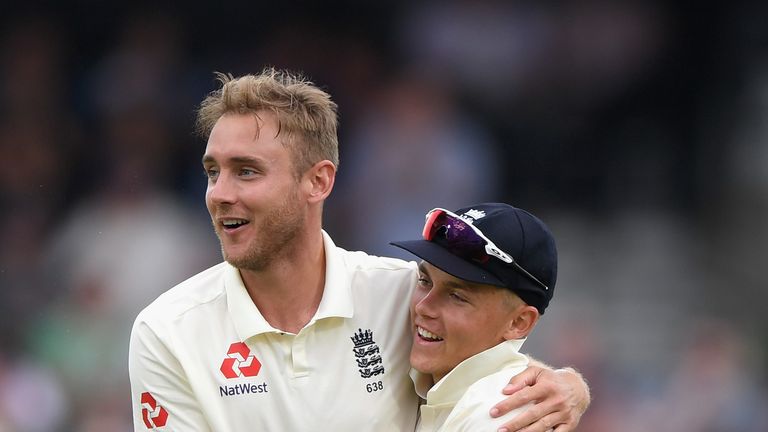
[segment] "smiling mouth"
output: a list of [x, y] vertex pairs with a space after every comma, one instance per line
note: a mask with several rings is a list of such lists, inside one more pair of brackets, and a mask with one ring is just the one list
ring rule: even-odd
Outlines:
[[224, 230], [234, 230], [248, 224], [250, 222], [244, 219], [223, 219], [220, 223]]
[[417, 326], [417, 333], [420, 338], [427, 341], [433, 342], [442, 341], [443, 339], [435, 334], [430, 332], [427, 330]]

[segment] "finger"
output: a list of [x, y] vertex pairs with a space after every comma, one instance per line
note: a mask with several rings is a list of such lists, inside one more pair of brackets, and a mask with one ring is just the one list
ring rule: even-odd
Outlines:
[[530, 426], [532, 426], [532, 422], [536, 419], [531, 417], [522, 415], [517, 416], [510, 421], [506, 422], [499, 430], [505, 430], [510, 432], [521, 431], [528, 431]]
[[548, 422], [553, 422], [550, 424], [556, 424], [552, 418], [553, 417], [546, 417], [553, 414], [540, 405], [530, 405], [515, 415], [503, 425], [510, 431], [524, 430], [539, 423], [546, 418]]
[[511, 394], [525, 387], [534, 385], [542, 371], [541, 367], [533, 366], [529, 366], [522, 372], [516, 375], [510, 379], [509, 384], [503, 390], [503, 394]]
[[[520, 429], [514, 429], [508, 427], [509, 431], [526, 432], [547, 432], [552, 431], [554, 426], [561, 427], [567, 425], [558, 424], [561, 420], [558, 413], [553, 413], [543, 417], [538, 421], [532, 424], [527, 426]], [[560, 429], [566, 432], [570, 431], [570, 429]]]
[[511, 395], [529, 386], [530, 385], [523, 381], [517, 382], [510, 381], [502, 390], [502, 393], [506, 395]]
[[[539, 391], [531, 387], [524, 387], [524, 388], [507, 397], [495, 405], [490, 412], [491, 417], [498, 417], [503, 415], [514, 409], [522, 407], [542, 396]], [[532, 420], [522, 425], [521, 427], [526, 425], [539, 418], [537, 417], [532, 417]], [[523, 414], [527, 417], [532, 416], [527, 411]], [[541, 415], [548, 413], [546, 412]]]
[[[526, 416], [538, 415], [529, 422], [530, 423], [542, 416], [558, 410], [559, 406], [555, 400], [546, 398], [552, 392], [543, 386], [536, 387], [525, 387], [507, 397], [495, 405], [491, 410], [491, 417], [498, 417], [503, 415], [514, 409], [522, 407], [532, 403], [537, 403], [533, 406], [525, 412], [534, 411], [527, 415]], [[540, 403], [536, 402], [543, 401]]]

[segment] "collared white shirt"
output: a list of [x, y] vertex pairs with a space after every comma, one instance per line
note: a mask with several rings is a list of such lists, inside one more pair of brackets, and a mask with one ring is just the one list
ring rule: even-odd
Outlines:
[[417, 277], [416, 264], [339, 249], [323, 231], [326, 256], [326, 280], [323, 295], [316, 314], [298, 334], [285, 333], [270, 326], [249, 297], [238, 270], [226, 263], [218, 264], [167, 291], [138, 315], [132, 331], [129, 361], [135, 430], [190, 431], [412, 431], [417, 419], [418, 400], [408, 375], [411, 338], [408, 314], [408, 300]]
[[460, 363], [439, 381], [432, 386], [432, 377], [412, 369], [410, 373], [418, 394], [427, 402], [420, 407], [420, 416], [417, 431], [422, 432], [440, 431], [493, 432], [528, 407], [523, 407], [512, 411], [498, 418], [490, 418], [490, 409], [506, 397], [501, 392], [511, 378], [524, 370], [528, 365], [528, 357], [518, 352], [526, 339], [506, 341], [471, 357]]

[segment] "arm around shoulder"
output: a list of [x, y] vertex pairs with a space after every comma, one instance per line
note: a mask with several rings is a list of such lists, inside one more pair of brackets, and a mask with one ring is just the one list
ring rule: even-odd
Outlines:
[[471, 386], [454, 407], [439, 431], [444, 432], [472, 432], [483, 431], [492, 432], [497, 430], [523, 413], [530, 408], [530, 404], [513, 409], [498, 417], [494, 418], [488, 415], [492, 406], [504, 396], [499, 393], [498, 380], [485, 380], [478, 382]]
[[588, 385], [582, 376], [574, 368], [554, 369], [532, 358], [529, 368], [511, 379], [508, 386], [502, 391], [510, 396], [495, 406], [491, 412], [491, 416], [498, 417], [511, 410], [530, 403], [535, 403], [528, 410], [505, 425], [509, 431], [516, 431], [528, 426], [537, 431], [544, 431], [554, 427], [557, 432], [567, 432], [575, 430], [583, 414], [589, 405], [591, 399]]

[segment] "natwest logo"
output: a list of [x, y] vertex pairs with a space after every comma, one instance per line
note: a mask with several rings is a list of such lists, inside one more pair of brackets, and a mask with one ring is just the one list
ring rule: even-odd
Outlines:
[[145, 425], [148, 429], [165, 426], [169, 415], [167, 411], [162, 406], [158, 405], [154, 397], [148, 392], [141, 393], [142, 418]]
[[250, 377], [257, 376], [261, 368], [261, 364], [257, 358], [253, 355], [247, 345], [242, 342], [232, 343], [228, 351], [227, 356], [221, 364], [220, 369], [224, 376], [229, 379], [240, 377]]

